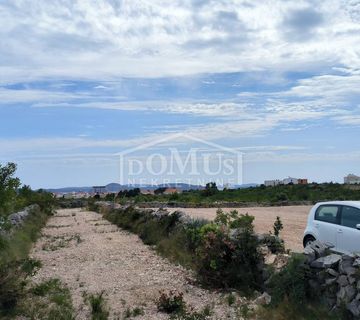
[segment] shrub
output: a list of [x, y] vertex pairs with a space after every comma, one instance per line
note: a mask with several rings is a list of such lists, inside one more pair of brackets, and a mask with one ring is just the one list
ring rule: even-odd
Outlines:
[[196, 219], [194, 220], [184, 226], [184, 231], [186, 235], [186, 239], [185, 243], [186, 247], [190, 252], [194, 253], [199, 246], [201, 242], [203, 233], [204, 233], [204, 229], [201, 228], [208, 224], [209, 223], [205, 220]]
[[0, 264], [0, 315], [5, 315], [14, 312], [14, 310], [20, 300], [24, 296], [25, 292], [26, 279], [30, 276], [33, 276], [39, 267], [39, 262], [29, 259], [18, 261], [14, 261]]
[[272, 305], [278, 305], [286, 299], [289, 303], [300, 307], [306, 303], [308, 298], [311, 296], [311, 291], [308, 284], [308, 280], [312, 277], [309, 266], [305, 262], [305, 258], [302, 254], [297, 254], [292, 256], [287, 265], [279, 272], [274, 274], [270, 279], [268, 287], [272, 296]]
[[253, 221], [254, 217], [247, 215], [240, 215], [235, 210], [228, 213], [218, 210], [215, 222], [209, 223], [202, 220], [197, 220], [183, 224], [179, 223], [179, 213], [155, 215], [149, 212], [141, 212], [131, 207], [123, 209], [109, 211], [103, 217], [123, 228], [138, 234], [145, 244], [154, 245], [159, 252], [172, 260], [197, 270], [199, 278], [204, 284], [214, 287], [222, 287], [245, 288], [249, 290], [253, 288], [259, 289], [262, 285], [262, 278], [259, 268], [263, 259], [257, 249], [258, 241], [254, 233]]
[[107, 309], [105, 301], [103, 295], [104, 297], [104, 291], [100, 292], [102, 293], [95, 294], [91, 294], [91, 295], [87, 297], [87, 299], [90, 305], [91, 311], [91, 319], [94, 320], [104, 320], [108, 319], [109, 313]]
[[135, 308], [131, 310], [130, 308], [127, 308], [125, 312], [124, 318], [126, 319], [128, 318], [140, 316], [145, 314], [143, 308], [137, 307], [135, 307]]
[[277, 216], [273, 226], [274, 234], [277, 238], [279, 236], [280, 232], [283, 228], [283, 225], [281, 220], [279, 216]]
[[197, 250], [197, 268], [198, 274], [202, 282], [210, 286], [241, 288], [247, 291], [252, 288], [259, 288], [262, 284], [261, 272], [259, 272], [259, 266], [263, 260], [258, 250], [258, 241], [253, 231], [253, 227], [252, 223], [254, 218], [248, 215], [239, 215], [237, 211], [233, 211], [225, 214], [222, 210], [218, 210], [215, 222], [203, 226], [200, 231], [202, 238], [201, 244]]
[[186, 305], [183, 299], [183, 293], [175, 291], [171, 291], [168, 293], [161, 291], [160, 296], [156, 302], [158, 310], [165, 313], [172, 314], [176, 313], [179, 314], [184, 312], [186, 308]]
[[19, 314], [27, 319], [37, 319], [60, 320], [73, 320], [75, 319], [71, 296], [69, 289], [62, 285], [59, 279], [50, 279], [35, 285], [29, 289], [24, 300], [22, 303]]
[[176, 314], [171, 317], [171, 319], [186, 320], [203, 320], [210, 319], [208, 318], [212, 315], [212, 311], [209, 306], [205, 306], [201, 311], [187, 310], [179, 314]]
[[266, 234], [260, 242], [268, 247], [272, 254], [284, 253], [285, 252], [285, 248], [284, 241], [280, 238], [271, 234]]

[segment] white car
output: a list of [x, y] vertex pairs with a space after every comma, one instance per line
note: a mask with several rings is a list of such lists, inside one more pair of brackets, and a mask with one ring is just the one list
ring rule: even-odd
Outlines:
[[333, 201], [331, 202], [325, 202], [317, 203], [310, 211], [308, 218], [307, 226], [304, 233], [303, 245], [305, 246], [315, 240], [331, 245], [333, 250], [338, 252], [347, 254], [356, 252], [360, 252], [360, 201]]

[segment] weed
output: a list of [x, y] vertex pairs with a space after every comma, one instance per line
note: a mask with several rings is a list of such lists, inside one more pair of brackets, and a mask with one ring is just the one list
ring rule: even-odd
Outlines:
[[62, 285], [60, 279], [50, 279], [38, 284], [29, 289], [26, 299], [22, 303], [20, 314], [31, 319], [67, 320], [74, 320], [75, 318], [70, 292], [66, 287]]
[[107, 309], [106, 303], [104, 297], [104, 291], [101, 292], [97, 294], [92, 294], [87, 297], [87, 300], [90, 306], [91, 310], [91, 319], [94, 320], [104, 320], [108, 319], [109, 315], [109, 311]]
[[178, 314], [175, 314], [171, 316], [171, 319], [182, 320], [205, 320], [209, 318], [213, 313], [210, 307], [209, 306], [205, 306], [201, 311], [188, 310], [185, 308], [186, 309], [182, 312]]
[[52, 229], [56, 229], [69, 227], [73, 226], [70, 224], [66, 224], [68, 225], [48, 225], [44, 228]]
[[281, 220], [279, 216], [277, 216], [273, 226], [274, 234], [277, 238], [279, 236], [280, 232], [283, 228], [283, 225]]
[[249, 318], [253, 317], [254, 313], [249, 307], [247, 304], [242, 304], [238, 309], [238, 314], [244, 319], [251, 319]]
[[226, 300], [229, 306], [232, 306], [236, 301], [236, 296], [234, 294], [230, 293], [227, 297]]
[[124, 318], [127, 319], [133, 317], [135, 317], [140, 316], [145, 314], [143, 308], [139, 307], [135, 307], [134, 309], [127, 308], [125, 312]]
[[54, 251], [58, 250], [62, 248], [66, 248], [70, 246], [72, 241], [75, 241], [77, 245], [78, 244], [82, 242], [82, 240], [79, 234], [78, 234], [67, 236], [63, 236], [47, 237], [51, 239], [45, 243], [41, 248], [45, 251]]
[[161, 291], [160, 296], [156, 302], [158, 310], [169, 314], [181, 313], [184, 312], [185, 308], [185, 303], [183, 299], [183, 293], [175, 291], [171, 291], [168, 293]]

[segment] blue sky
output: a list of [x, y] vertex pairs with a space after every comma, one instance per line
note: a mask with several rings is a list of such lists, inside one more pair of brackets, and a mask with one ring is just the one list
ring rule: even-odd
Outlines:
[[181, 132], [244, 152], [244, 184], [288, 176], [306, 177], [313, 181], [342, 181], [344, 174], [360, 172], [360, 0], [268, 1], [255, 2], [236, 0], [201, 1], [197, 0], [127, 0], [73, 1], [67, 0], [47, 1], [3, 0], [0, 4], [0, 119], [0, 162], [15, 161], [18, 165], [18, 173], [23, 182], [36, 188], [100, 184], [118, 180], [118, 161], [113, 155], [130, 147]]

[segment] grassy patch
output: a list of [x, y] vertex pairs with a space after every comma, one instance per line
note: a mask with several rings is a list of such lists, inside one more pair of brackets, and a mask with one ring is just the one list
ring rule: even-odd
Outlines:
[[37, 240], [40, 235], [40, 231], [45, 225], [48, 218], [48, 215], [40, 211], [36, 211], [29, 215], [29, 216], [21, 227], [13, 228], [9, 239], [6, 239], [6, 244], [0, 252], [0, 263], [6, 263], [21, 260], [27, 258], [29, 252], [31, 248], [33, 243]]
[[104, 320], [108, 319], [109, 315], [109, 313], [108, 309], [106, 305], [106, 302], [104, 298], [104, 291], [101, 292], [96, 294], [90, 294], [90, 295], [86, 297], [86, 299], [90, 306], [91, 314], [91, 319], [94, 320]]
[[82, 240], [79, 234], [74, 234], [76, 235], [71, 235], [67, 236], [67, 235], [58, 236], [54, 236], [48, 237], [48, 239], [44, 245], [42, 247], [43, 250], [48, 251], [55, 251], [64, 248], [70, 247], [73, 243], [77, 244], [81, 244]]
[[143, 308], [139, 307], [136, 307], [132, 309], [128, 308], [126, 309], [124, 317], [126, 319], [133, 318], [139, 316], [141, 316], [145, 314]]
[[69, 289], [62, 285], [60, 279], [49, 279], [49, 280], [39, 283], [28, 289], [28, 293], [26, 299], [23, 300], [20, 310], [21, 310], [20, 314], [31, 319], [67, 320], [71, 320], [75, 319], [75, 314]]
[[18, 305], [22, 299], [25, 299], [27, 294], [26, 287], [27, 280], [39, 266], [39, 262], [27, 258], [29, 252], [33, 243], [39, 237], [41, 228], [45, 225], [48, 215], [41, 211], [36, 210], [29, 215], [21, 227], [13, 227], [7, 238], [3, 240], [3, 244], [0, 250], [0, 315], [5, 316], [18, 313]]
[[307, 303], [302, 305], [300, 309], [298, 305], [289, 302], [289, 301], [285, 299], [275, 307], [263, 307], [259, 309], [256, 313], [257, 319], [266, 320], [286, 320], [290, 319], [297, 320], [322, 320], [324, 319], [331, 320], [350, 319], [345, 317], [337, 312], [331, 312], [327, 309], [319, 304], [315, 304]]

